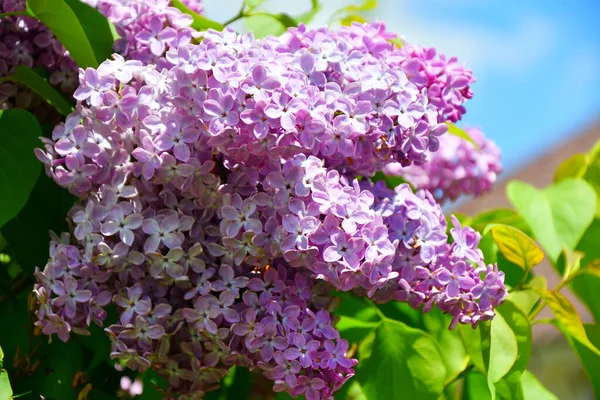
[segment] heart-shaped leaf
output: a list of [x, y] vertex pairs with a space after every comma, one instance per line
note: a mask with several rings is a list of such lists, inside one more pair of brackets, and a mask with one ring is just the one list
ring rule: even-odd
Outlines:
[[538, 242], [542, 245], [552, 262], [556, 262], [563, 248], [574, 249], [594, 217], [596, 206], [596, 195], [592, 187], [583, 179], [568, 178], [543, 190], [538, 189], [526, 183], [518, 181], [512, 181], [507, 186], [507, 195], [511, 202], [517, 210], [521, 214], [532, 229]]

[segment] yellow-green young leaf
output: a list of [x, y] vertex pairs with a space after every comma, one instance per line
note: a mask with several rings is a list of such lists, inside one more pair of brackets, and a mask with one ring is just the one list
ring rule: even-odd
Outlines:
[[578, 274], [587, 274], [595, 276], [600, 278], [600, 259], [596, 259], [591, 261], [585, 266], [585, 267], [578, 270]]
[[583, 324], [580, 319], [576, 309], [565, 296], [558, 292], [550, 290], [537, 290], [537, 292], [555, 315], [556, 322], [564, 333], [570, 336], [596, 354], [600, 356], [600, 351], [592, 344], [588, 338]]
[[62, 0], [27, 0], [28, 11], [35, 18], [39, 20], [51, 30], [61, 43], [68, 51], [79, 67], [83, 68], [90, 67], [97, 67], [102, 60], [98, 60], [95, 55], [91, 44], [77, 16], [69, 5]]
[[395, 37], [397, 38], [389, 39], [388, 40], [388, 41], [395, 45], [398, 48], [402, 48], [404, 45], [404, 41], [399, 37]]
[[562, 162], [556, 171], [554, 175], [554, 182], [558, 182], [567, 178], [573, 177], [580, 178], [584, 176], [588, 165], [589, 159], [587, 154], [580, 153], [572, 156], [566, 160]]
[[220, 31], [224, 30], [224, 25], [218, 22], [209, 19], [195, 12], [185, 5], [182, 1], [178, 0], [171, 0], [171, 5], [179, 10], [183, 13], [191, 16], [193, 21], [191, 25], [192, 28], [199, 31], [203, 31], [208, 29], [212, 29]]
[[565, 269], [563, 273], [563, 278], [566, 278], [578, 272], [580, 268], [581, 264], [581, 260], [582, 260], [585, 254], [579, 251], [567, 249], [565, 248], [563, 252], [564, 256], [565, 264]]
[[535, 277], [526, 285], [533, 289], [520, 290], [514, 291], [509, 294], [508, 299], [509, 300], [520, 308], [526, 315], [529, 314], [537, 302], [540, 298], [539, 294], [534, 289], [547, 289], [547, 282], [545, 277], [541, 275]]
[[357, 22], [361, 24], [367, 22], [367, 19], [362, 16], [358, 14], [350, 14], [341, 19], [340, 23], [342, 24], [340, 25], [348, 26], [352, 25], [353, 22]]
[[308, 11], [296, 17], [296, 19], [298, 22], [306, 24], [310, 23], [315, 16], [321, 9], [321, 2], [318, 0], [311, 0], [311, 9]]
[[543, 260], [544, 254], [534, 241], [518, 229], [511, 226], [498, 224], [492, 227], [491, 233], [497, 245], [499, 250], [507, 260], [515, 264], [528, 271]]
[[[600, 356], [578, 342], [573, 340], [573, 338], [567, 335], [569, 343], [579, 358], [589, 378], [596, 395], [595, 398], [600, 398], [600, 370], [597, 365], [600, 365]], [[600, 346], [600, 325], [585, 325], [585, 331], [590, 341], [596, 346]]]
[[460, 128], [454, 124], [452, 123], [446, 123], [448, 126], [448, 133], [461, 138], [472, 144], [475, 148], [479, 150], [480, 148], [479, 146], [473, 139], [464, 129]]
[[31, 69], [23, 65], [19, 65], [15, 69], [14, 73], [0, 79], [0, 82], [5, 81], [12, 81], [22, 84], [26, 86], [38, 95], [61, 114], [65, 116], [71, 113], [74, 107], [64, 96], [48, 83], [48, 81]]

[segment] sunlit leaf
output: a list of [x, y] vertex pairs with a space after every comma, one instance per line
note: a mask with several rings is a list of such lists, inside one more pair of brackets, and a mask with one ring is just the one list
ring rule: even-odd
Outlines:
[[408, 398], [424, 400], [430, 399], [437, 400], [443, 390], [446, 376], [446, 372], [440, 350], [434, 339], [423, 331], [412, 328], [400, 322], [387, 319], [376, 329], [370, 357], [361, 358], [361, 366], [354, 379], [358, 380], [367, 399], [389, 399], [396, 398], [399, 393]]
[[510, 293], [508, 299], [522, 310], [525, 314], [529, 314], [537, 302], [540, 298], [539, 294], [534, 289], [547, 289], [547, 283], [546, 279], [543, 275], [539, 275], [534, 277], [527, 285], [529, 289], [523, 290], [518, 290]]
[[459, 127], [452, 123], [446, 123], [448, 126], [448, 131], [447, 133], [461, 138], [470, 143], [477, 149], [479, 150], [480, 148], [479, 146], [467, 132], [463, 129]]
[[492, 227], [491, 233], [499, 249], [506, 259], [522, 268], [527, 272], [543, 260], [544, 254], [534, 241], [518, 229], [508, 225], [497, 224]]
[[[569, 343], [576, 353], [582, 364], [591, 383], [597, 398], [600, 396], [600, 370], [598, 367], [600, 364], [600, 356], [598, 353], [593, 351], [588, 347], [573, 339], [572, 335], [566, 335]], [[600, 325], [585, 325], [585, 331], [586, 335], [592, 344], [598, 348], [600, 345]]]
[[380, 322], [365, 321], [347, 316], [341, 316], [339, 321], [336, 325], [336, 329], [340, 332], [341, 337], [345, 339], [350, 343], [357, 343], [361, 341], [370, 333], [379, 326]]
[[97, 67], [102, 60], [98, 60], [95, 54], [90, 41], [76, 14], [70, 6], [63, 0], [27, 0], [28, 9], [33, 17], [38, 19], [46, 25], [69, 52], [79, 67], [83, 68], [90, 67]]
[[580, 178], [584, 176], [587, 169], [588, 162], [589, 162], [587, 154], [578, 153], [572, 156], [566, 160], [562, 162], [556, 171], [554, 177], [554, 182], [558, 182], [567, 178]]
[[494, 224], [502, 224], [511, 226], [517, 228], [530, 237], [532, 235], [531, 230], [523, 218], [516, 211], [508, 209], [493, 209], [491, 210], [485, 211], [475, 216], [469, 221], [468, 225], [483, 234], [487, 226]]
[[585, 231], [592, 221], [594, 216], [596, 204], [596, 194], [588, 183], [580, 179], [568, 178], [543, 190], [538, 189], [526, 183], [518, 181], [511, 181], [507, 186], [507, 196], [532, 229], [538, 242], [542, 245], [552, 262], [556, 262], [563, 248], [574, 249]]
[[170, 0], [171, 5], [179, 10], [183, 13], [191, 16], [193, 21], [191, 25], [192, 28], [199, 31], [203, 31], [208, 29], [212, 29], [222, 31], [224, 28], [223, 24], [209, 19], [195, 12], [185, 5], [182, 1], [178, 0]]
[[94, 8], [80, 0], [64, 0], [75, 14], [85, 33], [93, 51], [97, 61], [101, 63], [105, 60], [109, 59], [114, 52], [113, 47], [114, 42], [118, 37], [114, 26], [104, 15]]
[[596, 354], [600, 356], [600, 351], [589, 340], [583, 325], [575, 308], [564, 295], [558, 292], [550, 290], [537, 290], [538, 293], [555, 315], [556, 321], [561, 330]]
[[301, 23], [308, 24], [311, 22], [316, 15], [321, 9], [322, 6], [320, 1], [318, 0], [311, 0], [311, 9], [303, 14], [299, 16], [296, 17], [296, 20]]
[[[479, 324], [477, 329], [462, 324], [459, 329], [464, 344], [473, 363], [478, 370], [487, 377], [488, 388], [492, 398], [496, 397], [495, 383], [499, 381], [512, 371], [518, 359], [520, 359], [519, 346], [523, 339], [523, 335], [520, 324], [516, 326], [519, 330], [509, 324], [502, 314], [498, 313], [493, 320]], [[513, 305], [507, 313], [510, 322], [514, 323], [515, 315], [520, 312]]]

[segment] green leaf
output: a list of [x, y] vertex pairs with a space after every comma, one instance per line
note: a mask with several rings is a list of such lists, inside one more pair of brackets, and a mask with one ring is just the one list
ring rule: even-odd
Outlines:
[[0, 347], [0, 399], [11, 399], [13, 394], [9, 378], [7, 372], [3, 368], [3, 361], [4, 355], [1, 345]]
[[339, 322], [335, 326], [340, 333], [341, 337], [347, 340], [351, 344], [360, 342], [375, 329], [379, 326], [380, 322], [373, 322], [365, 321], [347, 316], [341, 316]]
[[410, 183], [400, 176], [389, 176], [380, 171], [378, 171], [370, 178], [373, 183], [383, 180], [388, 188], [394, 190], [398, 186], [402, 184]]
[[6, 399], [8, 400], [12, 398], [13, 392], [12, 390], [10, 381], [7, 373], [5, 369], [0, 369], [0, 399]]
[[476, 371], [471, 371], [465, 378], [464, 388], [463, 393], [462, 400], [488, 400], [492, 398], [488, 384], [487, 378], [481, 373]]
[[260, 38], [271, 35], [277, 36], [283, 33], [287, 28], [297, 26], [298, 22], [288, 14], [284, 13], [255, 12], [250, 14], [245, 18], [246, 24], [250, 30], [254, 33], [255, 37]]
[[491, 210], [485, 211], [472, 218], [468, 224], [469, 226], [483, 234], [487, 226], [494, 224], [502, 224], [511, 226], [517, 228], [525, 233], [526, 235], [531, 236], [532, 234], [531, 230], [525, 221], [516, 211], [508, 209], [493, 209]]
[[218, 22], [209, 19], [195, 12], [185, 5], [182, 1], [178, 0], [170, 0], [171, 5], [179, 10], [183, 13], [191, 16], [193, 21], [191, 25], [192, 28], [199, 31], [203, 31], [209, 29], [213, 29], [218, 31], [222, 31], [224, 29], [224, 25]]
[[231, 400], [246, 399], [250, 398], [251, 386], [251, 377], [250, 372], [247, 368], [239, 367], [235, 367], [235, 373], [231, 379], [231, 384], [227, 387], [226, 394], [224, 400]]
[[[600, 296], [597, 295], [600, 288], [600, 277], [593, 273], [576, 274], [569, 286], [574, 292], [583, 302], [593, 315], [596, 322], [600, 322]], [[585, 232], [576, 249], [585, 254], [580, 264], [583, 270], [595, 259], [600, 258], [600, 246], [597, 245], [600, 243], [600, 219], [595, 219]], [[557, 264], [560, 273], [562, 273], [561, 264], [561, 258]]]
[[523, 374], [521, 378], [522, 386], [525, 400], [558, 400], [558, 398], [541, 384], [534, 375], [530, 371], [526, 370]]
[[499, 250], [507, 260], [521, 267], [527, 272], [543, 260], [544, 254], [534, 241], [520, 230], [508, 225], [497, 224], [492, 227], [491, 233], [497, 245]]
[[91, 46], [97, 61], [100, 63], [110, 58], [114, 52], [113, 45], [118, 36], [116, 33], [116, 29], [112, 23], [99, 11], [80, 0], [64, 0], [73, 11], [77, 17], [86, 35]]
[[[592, 187], [596, 193], [598, 198], [600, 198], [600, 139], [588, 153], [588, 163], [584, 178]], [[596, 204], [596, 217], [600, 218], [600, 199]]]
[[521, 382], [521, 378], [529, 362], [532, 351], [532, 331], [530, 323], [525, 313], [514, 304], [506, 300], [503, 304], [495, 309], [504, 319], [516, 337], [518, 352], [517, 358], [508, 373], [502, 379], [495, 383], [497, 399], [505, 400], [524, 400], [524, 395]]
[[254, 13], [244, 19], [246, 25], [249, 30], [253, 32], [256, 38], [263, 38], [270, 35], [274, 36], [278, 36], [285, 32], [285, 27], [271, 16], [266, 13]]
[[492, 264], [497, 263], [497, 259], [498, 247], [492, 236], [491, 232], [486, 232], [488, 233], [483, 234], [481, 241], [480, 239], [479, 249], [482, 251], [486, 264]]
[[246, 8], [247, 7], [248, 10], [252, 10], [256, 8], [266, 1], [267, 0], [244, 0], [244, 4]]
[[318, 0], [311, 0], [311, 10], [310, 10], [299, 16], [295, 18], [298, 22], [306, 24], [310, 23], [316, 15], [321, 9], [321, 2]]
[[[590, 350], [588, 347], [573, 339], [572, 335], [567, 335], [567, 338], [571, 346], [574, 350], [581, 362], [591, 383], [597, 398], [600, 396], [600, 370], [597, 365], [600, 365], [600, 354]], [[586, 335], [595, 347], [600, 346], [600, 325], [585, 325], [585, 331]]]
[[572, 338], [599, 356], [600, 356], [600, 351], [592, 344], [588, 338], [584, 327], [575, 308], [574, 307], [565, 296], [558, 292], [549, 290], [537, 290], [538, 293], [555, 315], [556, 322], [559, 327], [567, 336]]
[[455, 136], [459, 137], [470, 143], [478, 150], [480, 150], [479, 146], [465, 130], [459, 127], [452, 123], [447, 122], [448, 128], [448, 133]]
[[464, 371], [467, 366], [469, 361], [469, 357], [457, 330], [448, 330], [452, 317], [444, 314], [437, 308], [423, 315], [423, 321], [428, 333], [430, 333], [443, 350], [442, 355], [447, 374], [446, 381], [451, 380]]
[[522, 310], [525, 314], [529, 314], [537, 302], [541, 298], [534, 289], [547, 289], [547, 283], [546, 278], [542, 275], [535, 276], [535, 277], [526, 285], [532, 289], [514, 291], [509, 294], [508, 299]]
[[377, 7], [377, 0], [365, 0], [360, 4], [353, 4], [337, 9], [333, 14], [330, 20], [332, 21], [341, 20], [352, 14], [359, 14], [363, 12], [372, 10]]
[[65, 116], [69, 114], [73, 111], [73, 105], [44, 78], [37, 74], [36, 72], [24, 65], [20, 65], [15, 68], [15, 72], [12, 74], [1, 78], [0, 81], [10, 81], [23, 84], [37, 94], [60, 113]]
[[556, 171], [554, 177], [554, 182], [559, 182], [562, 180], [573, 177], [574, 178], [580, 178], [584, 176], [587, 169], [588, 164], [589, 160], [587, 154], [579, 153], [572, 156], [566, 160], [562, 162]]
[[364, 17], [359, 14], [349, 14], [340, 20], [340, 24], [346, 26], [350, 26], [355, 22], [362, 24], [363, 24], [369, 21]]
[[4, 237], [9, 243], [12, 251], [12, 255], [26, 272], [33, 272], [35, 266], [43, 267], [48, 259], [49, 229], [59, 233], [68, 230], [65, 218], [66, 213], [73, 204], [75, 198], [64, 189], [60, 187], [42, 172], [38, 177], [34, 187], [25, 205], [18, 215], [2, 227], [1, 232]]
[[518, 357], [518, 342], [514, 331], [502, 315], [498, 313], [491, 322], [480, 323], [478, 330], [466, 325], [461, 325], [459, 329], [464, 344], [476, 368], [486, 376], [491, 390], [493, 390], [493, 383], [497, 382], [501, 379], [510, 371]]
[[532, 229], [538, 241], [546, 251], [552, 262], [556, 262], [563, 248], [574, 249], [594, 217], [596, 202], [596, 195], [591, 186], [581, 179], [568, 178], [545, 189], [541, 190], [523, 182], [517, 181], [511, 181], [507, 186], [507, 196], [513, 205], [525, 219]]
[[[68, 51], [79, 67], [83, 68], [90, 67], [97, 67], [102, 60], [98, 59], [95, 54], [91, 43], [86, 31], [83, 27], [73, 9], [64, 0], [27, 0], [28, 10], [34, 18], [36, 18], [42, 22], [49, 28]], [[95, 27], [89, 27], [88, 30], [93, 30]]]
[[385, 319], [376, 330], [370, 357], [361, 358], [361, 365], [355, 378], [359, 381], [367, 399], [395, 399], [401, 393], [406, 399], [435, 400], [443, 393], [446, 372], [440, 350], [434, 339], [423, 331], [412, 328], [400, 322]]
[[26, 111], [18, 109], [0, 110], [0, 227], [16, 216], [25, 205], [34, 186], [41, 169], [41, 164], [34, 155], [33, 149], [40, 145], [39, 139], [41, 132], [38, 122], [33, 115]]

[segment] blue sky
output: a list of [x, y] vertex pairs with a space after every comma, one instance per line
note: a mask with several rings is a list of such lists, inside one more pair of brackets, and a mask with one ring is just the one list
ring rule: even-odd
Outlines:
[[[384, 20], [390, 29], [404, 36], [409, 42], [435, 47], [442, 53], [457, 56], [471, 68], [478, 80], [474, 87], [475, 97], [468, 103], [464, 123], [482, 128], [486, 134], [497, 142], [503, 151], [503, 162], [508, 173], [531, 160], [550, 147], [570, 138], [600, 118], [600, 25], [597, 20], [600, 15], [600, 1], [596, 0], [519, 0], [380, 0], [370, 19]], [[206, 13], [209, 18], [223, 21], [238, 11], [241, 1], [227, 1], [227, 7], [223, 7], [223, 0], [206, 0]], [[265, 8], [274, 11], [283, 11], [293, 14], [307, 10], [310, 0], [269, 0]], [[322, 0], [325, 6], [312, 25], [326, 24], [333, 11], [352, 2], [343, 0]]]

